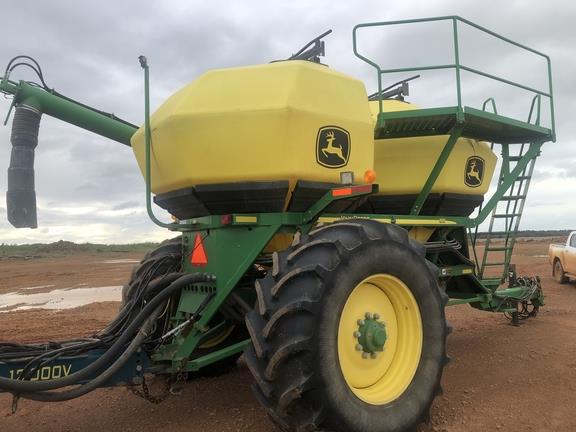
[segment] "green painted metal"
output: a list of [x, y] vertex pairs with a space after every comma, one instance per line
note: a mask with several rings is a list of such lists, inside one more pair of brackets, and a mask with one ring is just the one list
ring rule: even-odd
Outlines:
[[[202, 271], [217, 275], [216, 288], [216, 294], [208, 304], [195, 326], [185, 337], [177, 338], [173, 345], [166, 347], [155, 356], [155, 360], [171, 360], [173, 370], [179, 370], [185, 367], [187, 360], [199, 345], [202, 339], [204, 332], [210, 328], [210, 323], [224, 301], [236, 287], [238, 283], [276, 233], [280, 230], [281, 224], [259, 226], [233, 226], [207, 231], [200, 231], [184, 233], [184, 269], [188, 272]], [[195, 266], [190, 261], [196, 242], [196, 235], [202, 239], [209, 262], [204, 266]], [[186, 319], [186, 305], [196, 300], [189, 298], [195, 294], [190, 291], [183, 291], [181, 295], [175, 321], [175, 326]]]
[[[482, 223], [493, 211], [496, 207], [497, 204], [509, 189], [525, 171], [526, 167], [540, 154], [540, 150], [543, 143], [539, 142], [540, 143], [530, 143], [525, 153], [521, 156], [512, 170], [507, 173], [505, 171], [496, 190], [490, 199], [475, 218], [469, 220], [468, 227], [474, 227]], [[504, 162], [508, 165], [508, 160]]]
[[0, 82], [0, 91], [14, 95], [13, 105], [26, 105], [46, 114], [126, 145], [130, 146], [130, 138], [136, 131], [138, 127], [109, 114], [107, 114], [65, 97], [51, 93], [43, 88], [32, 85], [24, 81], [16, 82], [2, 78]]
[[217, 351], [210, 353], [198, 358], [191, 360], [187, 362], [183, 370], [191, 372], [194, 371], [198, 371], [207, 366], [216, 362], [237, 354], [241, 353], [244, 349], [250, 345], [251, 341], [250, 340], [246, 340], [229, 346]]
[[385, 324], [379, 320], [380, 317], [367, 313], [365, 318], [359, 322], [358, 330], [354, 335], [357, 339], [359, 344], [362, 348], [363, 352], [371, 354], [378, 352], [382, 352], [388, 336], [387, 335]]
[[[353, 30], [353, 51], [356, 56], [374, 68], [377, 72], [378, 92], [382, 92], [382, 75], [391, 73], [449, 69], [455, 68], [457, 104], [455, 112], [455, 118], [457, 122], [463, 122], [465, 109], [462, 99], [462, 93], [461, 70], [503, 83], [548, 98], [550, 102], [550, 139], [555, 142], [555, 128], [554, 99], [552, 83], [551, 62], [548, 56], [538, 51], [521, 44], [458, 16], [442, 16], [440, 17], [367, 23], [356, 25]], [[358, 34], [360, 30], [367, 28], [397, 26], [442, 21], [447, 21], [452, 23], [453, 47], [453, 56], [454, 62], [450, 64], [443, 64], [386, 69], [360, 52], [358, 46]], [[544, 91], [500, 77], [485, 72], [462, 64], [460, 58], [459, 33], [459, 22], [486, 34], [541, 58], [547, 63], [548, 90]], [[379, 105], [379, 113], [376, 126], [376, 135], [381, 136], [381, 129], [385, 128], [386, 120], [381, 99]], [[467, 136], [465, 132], [462, 136]]]
[[413, 205], [410, 212], [411, 215], [418, 215], [420, 212], [424, 203], [428, 197], [436, 181], [440, 175], [457, 141], [460, 137], [464, 128], [462, 124], [458, 124], [451, 132], [447, 141], [422, 189]]
[[144, 56], [140, 56], [139, 58], [141, 66], [144, 71], [144, 88], [145, 110], [145, 121], [144, 125], [145, 129], [145, 166], [146, 202], [147, 213], [152, 222], [161, 227], [176, 231], [183, 230], [187, 228], [184, 224], [174, 223], [167, 223], [163, 222], [156, 217], [153, 210], [152, 205], [151, 176], [151, 150], [152, 140], [151, 136], [150, 113], [149, 79], [149, 66], [147, 60]]
[[473, 296], [459, 299], [455, 299], [453, 298], [448, 301], [447, 306], [452, 306], [466, 304], [476, 303], [480, 303], [488, 305], [489, 304], [491, 299], [491, 295], [480, 295], [476, 296]]
[[[505, 144], [510, 144], [551, 140], [553, 136], [552, 130], [542, 126], [525, 122], [466, 106], [460, 111], [458, 107], [447, 107], [420, 109], [405, 111], [384, 112], [380, 114], [383, 126], [376, 129], [375, 136], [380, 139], [393, 138], [401, 138], [419, 136], [443, 135], [448, 134], [458, 125], [463, 125], [462, 136], [469, 138]], [[459, 113], [463, 115], [461, 122], [457, 120]]]

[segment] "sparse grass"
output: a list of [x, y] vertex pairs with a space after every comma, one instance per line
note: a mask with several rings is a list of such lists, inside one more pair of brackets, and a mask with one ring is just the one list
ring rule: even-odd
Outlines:
[[66, 255], [80, 253], [91, 253], [122, 252], [126, 253], [131, 252], [146, 252], [151, 250], [159, 244], [151, 242], [130, 244], [98, 244], [88, 243], [78, 244], [66, 241], [58, 241], [58, 242], [46, 244], [30, 244], [14, 245], [0, 244], [0, 257], [44, 256], [49, 255]]

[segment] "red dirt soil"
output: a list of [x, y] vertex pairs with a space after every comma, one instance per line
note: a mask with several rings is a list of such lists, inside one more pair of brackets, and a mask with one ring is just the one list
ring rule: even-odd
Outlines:
[[[421, 432], [478, 432], [502, 430], [533, 431], [576, 431], [576, 284], [559, 285], [550, 276], [551, 269], [545, 257], [550, 239], [530, 240], [518, 242], [514, 261], [521, 275], [540, 275], [547, 298], [545, 306], [538, 317], [513, 328], [502, 315], [476, 311], [467, 306], [448, 307], [447, 314], [455, 332], [449, 337], [448, 351], [454, 361], [446, 368], [443, 380], [444, 395], [437, 398], [432, 408], [430, 424], [421, 427]], [[154, 405], [132, 394], [125, 388], [101, 389], [79, 399], [63, 403], [48, 404], [22, 401], [16, 414], [10, 415], [10, 397], [0, 394], [0, 430], [13, 432], [48, 431], [136, 431], [140, 432], [164, 430], [177, 432], [224, 431], [272, 432], [276, 430], [251, 394], [249, 373], [241, 363], [236, 370], [217, 378], [200, 378], [187, 384], [180, 395], [171, 397], [160, 405]], [[3, 277], [0, 283], [0, 295], [28, 286], [55, 285], [47, 290], [86, 283], [90, 286], [120, 285], [129, 275], [131, 264], [97, 264], [110, 259], [140, 258], [138, 254], [116, 253], [84, 254], [72, 256], [43, 258], [26, 261], [9, 260], [0, 262]], [[37, 310], [0, 313], [0, 341], [35, 341], [88, 335], [103, 327], [117, 313], [118, 303], [105, 302], [59, 312]]]

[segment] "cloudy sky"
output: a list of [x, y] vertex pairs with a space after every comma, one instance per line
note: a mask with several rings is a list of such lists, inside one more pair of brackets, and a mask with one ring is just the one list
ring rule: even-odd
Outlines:
[[[372, 70], [352, 55], [351, 29], [356, 23], [457, 14], [552, 56], [558, 141], [544, 146], [521, 226], [526, 229], [576, 228], [576, 120], [576, 81], [573, 74], [576, 69], [576, 4], [566, 1], [466, 1], [460, 0], [346, 1], [342, 0], [240, 1], [106, 1], [94, 2], [53, 0], [47, 3], [29, 0], [3, 0], [3, 10], [8, 12], [0, 28], [0, 64], [19, 54], [33, 55], [42, 65], [48, 85], [69, 96], [139, 124], [143, 121], [142, 73], [136, 57], [145, 53], [151, 66], [153, 108], [159, 106], [166, 97], [208, 69], [262, 63], [287, 57], [310, 39], [330, 28], [335, 32], [326, 39], [327, 53], [324, 62], [336, 69], [364, 80], [370, 92], [375, 88]], [[144, 209], [144, 184], [130, 149], [44, 115], [42, 120], [36, 165], [36, 186], [39, 210], [39, 229], [15, 230], [6, 221], [5, 201], [0, 199], [0, 242], [10, 243], [55, 241], [60, 239], [97, 242], [132, 242], [162, 239], [171, 235], [149, 222]], [[424, 26], [420, 32], [405, 30], [368, 33], [360, 40], [368, 53], [390, 67], [449, 59], [449, 41], [446, 27]], [[463, 62], [545, 90], [543, 62], [483, 39], [473, 32], [463, 33]], [[489, 96], [496, 96], [501, 112], [524, 119], [529, 109], [530, 96], [465, 76], [466, 103], [476, 105]], [[445, 105], [453, 95], [448, 77], [429, 73], [413, 83], [409, 100], [422, 106]], [[0, 190], [4, 196], [9, 153], [9, 127], [0, 128]], [[10, 100], [1, 100], [0, 111], [7, 113]], [[33, 78], [24, 72], [12, 78]]]

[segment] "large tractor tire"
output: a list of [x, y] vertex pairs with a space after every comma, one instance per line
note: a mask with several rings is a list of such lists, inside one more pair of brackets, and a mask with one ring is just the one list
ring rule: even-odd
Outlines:
[[569, 279], [568, 278], [565, 274], [561, 261], [557, 258], [554, 262], [553, 269], [553, 276], [556, 281], [560, 284], [564, 284], [568, 283]]
[[[123, 286], [122, 293], [122, 305], [127, 302], [137, 286], [148, 283], [156, 278], [168, 273], [182, 271], [182, 236], [163, 241], [158, 247], [147, 253], [138, 265], [134, 267], [129, 283]], [[211, 353], [231, 344], [244, 340], [248, 337], [244, 324], [227, 323], [221, 326], [222, 330], [212, 338], [205, 341], [195, 350], [191, 358], [192, 359]], [[241, 354], [239, 353], [216, 362], [205, 367], [198, 373], [190, 374], [192, 378], [197, 375], [208, 376], [213, 376], [221, 374], [234, 367], [238, 358]]]
[[420, 423], [427, 420], [433, 399], [441, 391], [440, 382], [446, 361], [445, 342], [448, 331], [444, 311], [448, 296], [439, 288], [436, 268], [424, 259], [424, 247], [409, 239], [406, 231], [398, 226], [355, 220], [327, 225], [297, 239], [292, 247], [274, 255], [272, 271], [255, 286], [258, 296], [257, 308], [245, 318], [253, 344], [245, 352], [246, 361], [255, 379], [254, 392], [274, 422], [284, 431], [377, 432], [414, 431]]

